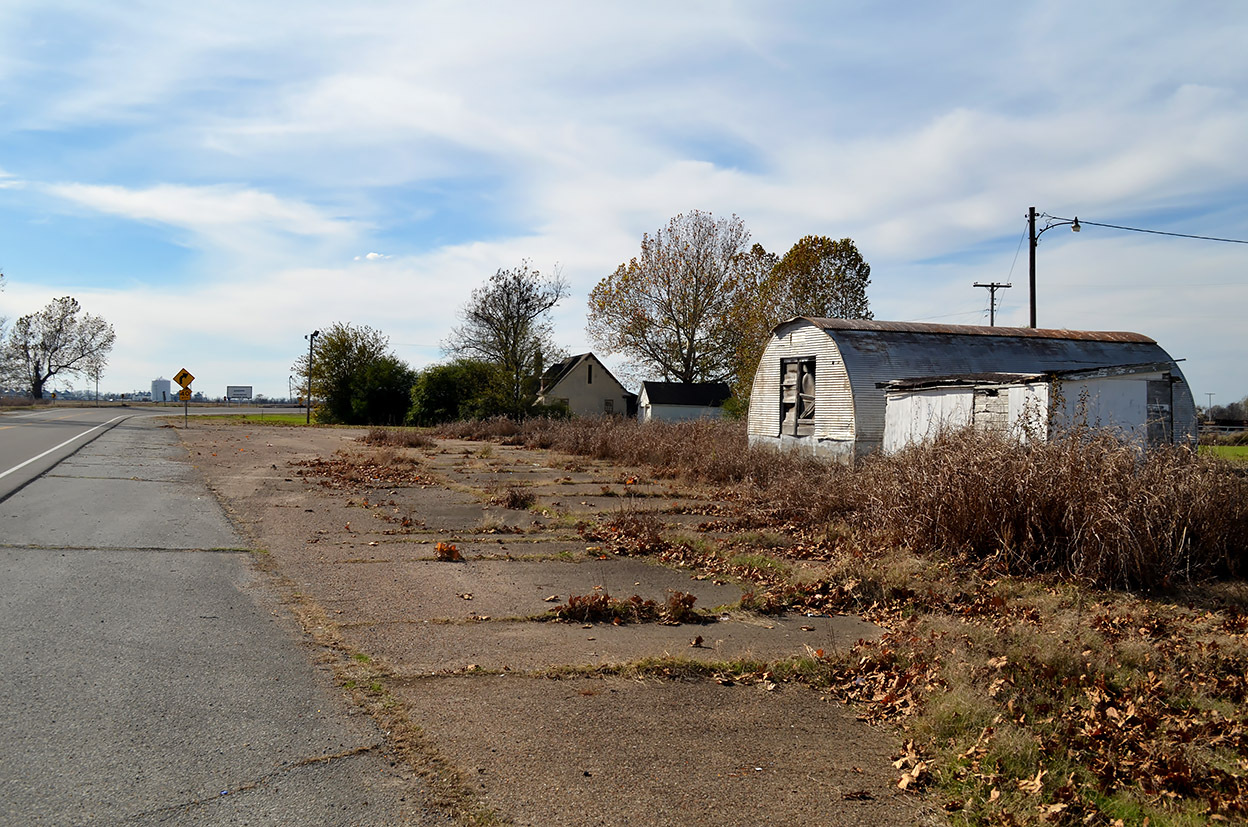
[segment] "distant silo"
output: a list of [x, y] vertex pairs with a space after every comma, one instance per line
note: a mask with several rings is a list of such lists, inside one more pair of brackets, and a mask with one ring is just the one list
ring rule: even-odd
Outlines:
[[151, 398], [153, 402], [165, 402], [173, 400], [171, 389], [171, 381], [163, 378], [159, 378], [151, 382]]

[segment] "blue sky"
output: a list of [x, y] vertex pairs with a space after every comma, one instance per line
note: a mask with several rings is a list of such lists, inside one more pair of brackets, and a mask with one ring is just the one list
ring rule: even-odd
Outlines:
[[[8, 0], [0, 8], [0, 313], [11, 320], [67, 293], [113, 323], [119, 338], [102, 387], [133, 391], [187, 367], [209, 395], [239, 383], [281, 397], [306, 333], [337, 321], [371, 325], [389, 335], [396, 353], [417, 368], [433, 362], [469, 293], [499, 267], [560, 268], [573, 292], [554, 314], [556, 340], [572, 353], [586, 350], [586, 299], [593, 285], [638, 252], [642, 234], [691, 209], [741, 216], [757, 242], [780, 254], [807, 233], [853, 238], [872, 267], [871, 305], [877, 319], [986, 324], [987, 293], [973, 282], [1013, 281], [1000, 295], [999, 324], [1027, 323], [1026, 208], [1095, 222], [1248, 240], [1248, 7], [1238, 2], [965, 3], [529, 2], [72, 2]], [[1248, 247], [1086, 227], [1078, 236], [1058, 227], [1043, 235], [1038, 254], [1039, 326], [1145, 332], [1180, 360], [1199, 401], [1229, 402], [1247, 395]]]

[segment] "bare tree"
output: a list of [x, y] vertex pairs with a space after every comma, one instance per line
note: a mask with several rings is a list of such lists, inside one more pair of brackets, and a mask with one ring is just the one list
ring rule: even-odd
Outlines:
[[446, 352], [457, 357], [479, 359], [498, 366], [506, 377], [510, 414], [517, 418], [522, 417], [536, 388], [534, 379], [541, 373], [543, 355], [552, 352], [551, 328], [546, 316], [568, 292], [568, 284], [561, 278], [557, 266], [553, 276], [545, 278], [525, 260], [516, 268], [499, 270], [474, 292], [460, 312], [461, 324], [453, 329], [443, 347]]
[[42, 400], [46, 382], [59, 373], [78, 374], [97, 366], [102, 371], [115, 340], [113, 328], [100, 317], [81, 313], [81, 306], [76, 299], [67, 296], [56, 300], [39, 312], [19, 318], [13, 325], [4, 345], [2, 360], [5, 374], [15, 382], [28, 386], [32, 397]]
[[733, 309], [741, 294], [738, 266], [750, 235], [743, 222], [738, 216], [716, 219], [709, 213], [696, 210], [671, 218], [667, 227], [643, 236], [640, 255], [619, 266], [613, 274], [603, 279], [590, 294], [587, 332], [597, 346], [620, 353], [649, 371], [682, 382], [719, 381], [732, 376], [737, 337], [732, 330]]

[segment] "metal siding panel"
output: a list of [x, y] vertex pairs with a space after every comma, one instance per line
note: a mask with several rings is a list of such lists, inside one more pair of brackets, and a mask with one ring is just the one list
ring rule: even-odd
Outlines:
[[748, 433], [752, 435], [774, 437], [780, 433], [780, 361], [784, 343], [780, 337], [773, 333], [765, 349], [756, 372], [752, 386], [748, 416]]
[[999, 335], [919, 332], [904, 330], [847, 330], [827, 329], [828, 333], [836, 340], [850, 378], [857, 428], [857, 441], [877, 442], [883, 439], [885, 392], [875, 384], [899, 379], [995, 371], [1025, 373], [1173, 360], [1157, 344], [1142, 337], [1137, 340], [1058, 338]]

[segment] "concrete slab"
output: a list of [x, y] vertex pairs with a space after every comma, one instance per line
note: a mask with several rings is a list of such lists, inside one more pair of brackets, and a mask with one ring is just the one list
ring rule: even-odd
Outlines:
[[536, 535], [510, 535], [493, 539], [481, 539], [453, 540], [448, 537], [430, 538], [423, 535], [419, 537], [383, 537], [375, 547], [366, 542], [343, 544], [319, 544], [315, 545], [313, 561], [319, 563], [362, 563], [392, 564], [404, 562], [437, 560], [436, 543], [441, 542], [452, 542], [465, 560], [509, 558], [513, 560], [563, 558], [580, 560], [600, 555], [585, 551], [591, 545], [580, 539], [562, 540]]
[[892, 780], [864, 774], [862, 768], [885, 764], [892, 758], [869, 727], [854, 720], [854, 713], [806, 688], [785, 686], [772, 692], [753, 686], [606, 679], [542, 680], [507, 675], [422, 679], [397, 688], [397, 693], [446, 757], [465, 769], [483, 802], [509, 823], [520, 825], [716, 825], [811, 824], [870, 827], [921, 823], [915, 802], [897, 791]]
[[556, 594], [564, 602], [571, 595], [585, 595], [602, 585], [612, 596], [623, 599], [635, 594], [657, 601], [665, 600], [669, 589], [696, 595], [698, 609], [739, 602], [742, 592], [738, 586], [693, 579], [691, 574], [629, 558], [607, 558], [580, 562], [472, 561], [458, 563], [426, 561], [397, 563], [382, 577], [375, 566], [338, 565], [333, 571], [325, 564], [294, 564], [294, 576], [300, 588], [329, 610], [342, 610], [365, 622], [382, 621], [459, 620], [486, 615], [495, 618], [525, 617], [544, 613], [555, 605], [543, 599]]
[[[438, 674], [463, 670], [473, 665], [485, 670], [539, 671], [561, 666], [601, 666], [622, 664], [653, 657], [674, 657], [705, 661], [752, 659], [773, 661], [806, 654], [807, 646], [827, 652], [848, 648], [861, 639], [876, 639], [881, 629], [858, 618], [841, 616], [812, 618], [786, 617], [755, 622], [737, 619], [712, 623], [671, 626], [650, 623], [621, 625], [550, 622], [515, 622], [367, 624], [343, 627], [344, 636], [359, 650], [387, 660], [402, 675]], [[701, 645], [693, 646], [694, 639], [701, 637]]]

